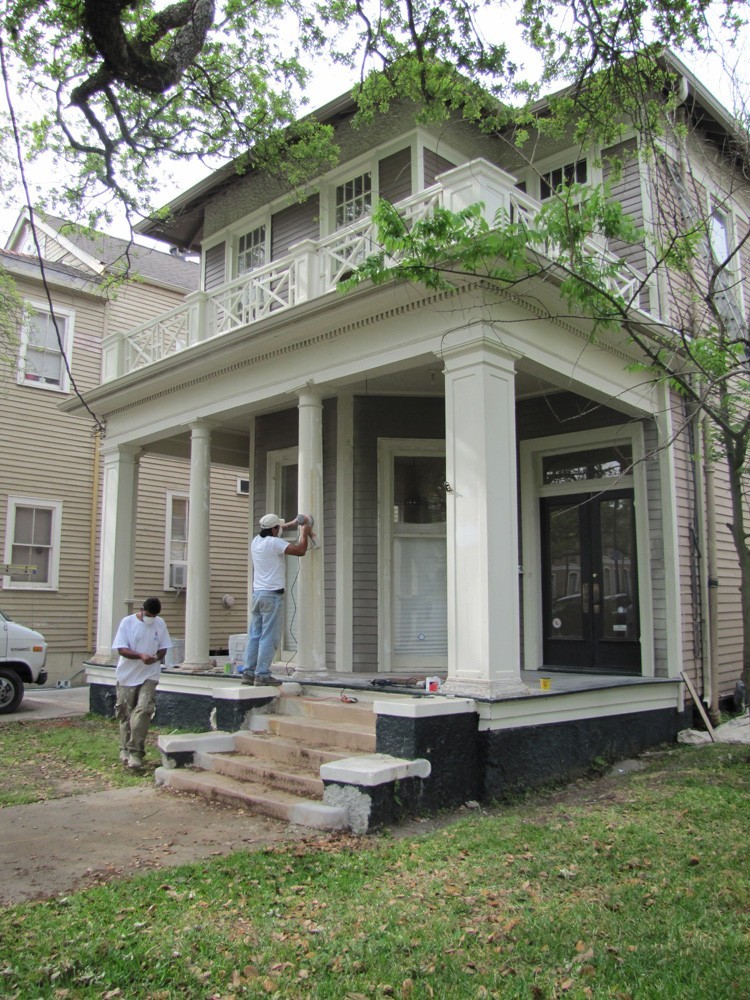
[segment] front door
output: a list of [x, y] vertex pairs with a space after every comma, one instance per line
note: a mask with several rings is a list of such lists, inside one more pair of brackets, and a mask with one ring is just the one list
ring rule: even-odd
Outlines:
[[543, 647], [545, 668], [639, 674], [641, 665], [638, 616], [634, 494], [631, 488], [601, 492], [547, 497], [540, 500], [541, 510], [543, 573]]
[[443, 441], [410, 441], [381, 439], [379, 443], [381, 478], [380, 488], [381, 536], [380, 584], [381, 634], [380, 669], [386, 671], [427, 671], [447, 668], [447, 562], [446, 533], [445, 452]]

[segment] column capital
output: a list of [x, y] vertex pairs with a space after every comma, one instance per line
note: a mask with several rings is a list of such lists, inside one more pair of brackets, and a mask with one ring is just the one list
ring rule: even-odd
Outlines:
[[520, 353], [502, 343], [494, 329], [485, 323], [455, 331], [447, 335], [441, 347], [440, 357], [446, 369], [451, 371], [468, 363], [477, 363], [481, 361], [494, 364], [506, 370], [515, 370], [515, 363], [523, 357]]
[[310, 380], [304, 384], [293, 388], [291, 392], [298, 397], [298, 405], [317, 405], [322, 406], [323, 389], [312, 380]]

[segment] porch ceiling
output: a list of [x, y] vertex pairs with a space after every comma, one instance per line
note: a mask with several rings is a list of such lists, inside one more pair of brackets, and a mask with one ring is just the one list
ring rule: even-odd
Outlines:
[[[388, 373], [349, 383], [341, 388], [356, 395], [387, 396], [442, 397], [444, 392], [444, 380], [442, 370], [438, 362]], [[247, 459], [249, 412], [230, 411], [223, 414], [220, 420], [216, 421], [218, 432], [212, 444], [212, 460], [225, 464], [245, 466]], [[563, 390], [529, 372], [516, 371], [516, 399], [522, 399]], [[145, 450], [159, 454], [187, 458], [190, 453], [190, 435], [188, 431], [154, 442]]]

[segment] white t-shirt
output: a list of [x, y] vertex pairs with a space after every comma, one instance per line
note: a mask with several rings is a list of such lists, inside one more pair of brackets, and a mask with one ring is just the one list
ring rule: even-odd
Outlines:
[[266, 536], [256, 535], [251, 544], [251, 555], [253, 563], [253, 591], [264, 590], [277, 591], [285, 588], [285, 566], [284, 555], [288, 546], [289, 542], [277, 536]]
[[[121, 622], [112, 643], [113, 649], [126, 648], [153, 656], [161, 649], [167, 649], [173, 646], [166, 624], [162, 618], [157, 616], [151, 624], [146, 624], [139, 619], [136, 613], [124, 618]], [[141, 660], [130, 659], [120, 656], [116, 670], [116, 679], [119, 684], [130, 687], [140, 685], [146, 680], [159, 680], [162, 665], [158, 661], [152, 664], [146, 664]]]

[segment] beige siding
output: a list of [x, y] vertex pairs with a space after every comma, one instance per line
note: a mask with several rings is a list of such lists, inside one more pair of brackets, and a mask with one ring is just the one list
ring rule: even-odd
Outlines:
[[[94, 612], [89, 599], [89, 581], [95, 562], [90, 543], [92, 512], [95, 495], [92, 481], [94, 444], [91, 419], [59, 414], [58, 405], [68, 394], [15, 382], [15, 362], [0, 369], [0, 426], [2, 430], [0, 453], [0, 536], [5, 544], [9, 496], [23, 496], [46, 501], [62, 501], [59, 584], [55, 591], [2, 589], [0, 603], [4, 610], [22, 623], [39, 628], [49, 641], [50, 680], [67, 678], [89, 651]], [[99, 383], [101, 336], [104, 320], [105, 304], [93, 298], [53, 289], [53, 302], [57, 307], [75, 310], [72, 356], [72, 374], [82, 392]], [[21, 296], [37, 301], [45, 301], [40, 287], [31, 283], [19, 284]]]
[[[612, 198], [622, 205], [623, 210], [636, 226], [641, 227], [644, 221], [643, 203], [640, 180], [640, 167], [635, 140], [630, 140], [603, 151], [603, 167], [604, 181], [612, 181]], [[645, 274], [647, 266], [645, 244], [639, 243], [634, 245], [614, 241], [609, 248]], [[612, 168], [615, 163], [619, 164], [619, 172], [616, 176]]]
[[[211, 472], [210, 617], [210, 644], [212, 650], [227, 649], [229, 635], [246, 631], [247, 624], [248, 516], [248, 496], [236, 494], [237, 476], [247, 475], [247, 470], [214, 465]], [[157, 596], [162, 602], [164, 615], [173, 638], [185, 639], [185, 593], [164, 588], [167, 500], [168, 492], [189, 494], [189, 462], [149, 454], [141, 459], [138, 483], [138, 518], [135, 553], [134, 599], [139, 602], [149, 595]], [[235, 599], [234, 608], [228, 609], [222, 605], [222, 596], [229, 594]]]
[[130, 331], [136, 326], [169, 311], [183, 302], [186, 293], [148, 284], [142, 281], [136, 281], [120, 287], [110, 299], [108, 306], [108, 321], [107, 334], [111, 335]]
[[717, 569], [719, 609], [718, 614], [718, 648], [719, 692], [721, 696], [732, 694], [734, 687], [742, 672], [742, 620], [740, 594], [740, 575], [738, 557], [728, 526], [733, 520], [729, 494], [727, 469], [724, 459], [718, 459], [715, 463], [716, 510], [715, 525], [717, 553]]

